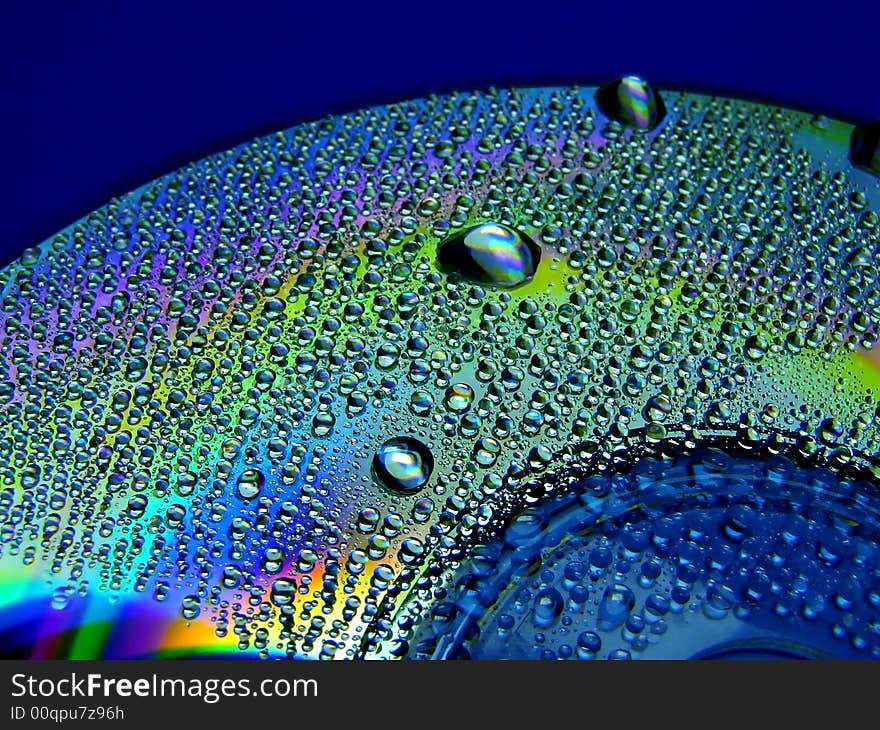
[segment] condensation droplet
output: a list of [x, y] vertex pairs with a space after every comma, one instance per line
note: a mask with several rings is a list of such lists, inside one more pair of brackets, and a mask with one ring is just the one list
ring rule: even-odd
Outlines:
[[434, 467], [434, 458], [427, 446], [414, 438], [404, 436], [390, 439], [383, 443], [373, 456], [372, 467], [374, 478], [381, 484], [394, 492], [411, 493], [418, 491], [428, 482]]
[[437, 255], [441, 268], [450, 272], [456, 272], [468, 280], [501, 287], [514, 287], [530, 280], [534, 275], [541, 256], [540, 248], [524, 233], [499, 223], [487, 222], [454, 234], [445, 239], [438, 247]]
[[596, 93], [596, 101], [599, 108], [606, 116], [627, 126], [642, 131], [650, 131], [657, 127], [662, 121], [666, 114], [665, 106], [658, 92], [654, 91], [644, 79], [636, 76], [627, 76], [603, 86]]

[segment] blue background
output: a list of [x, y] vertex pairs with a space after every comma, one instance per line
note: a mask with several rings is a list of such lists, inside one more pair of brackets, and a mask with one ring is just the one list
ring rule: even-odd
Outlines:
[[506, 85], [595, 83], [630, 72], [643, 75], [656, 84], [766, 100], [855, 121], [880, 117], [878, 41], [880, 2], [849, 0], [822, 3], [769, 0], [762, 2], [583, 2], [570, 4], [499, 2], [443, 3], [435, 0], [407, 3], [267, 2], [41, 2], [21, 1], [0, 8], [0, 115], [2, 154], [0, 264], [105, 202], [191, 160], [315, 116], [439, 91]]

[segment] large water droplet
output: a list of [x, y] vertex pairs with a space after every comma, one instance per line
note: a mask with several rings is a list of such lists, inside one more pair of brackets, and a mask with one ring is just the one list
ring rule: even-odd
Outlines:
[[858, 166], [865, 168], [876, 174], [880, 175], [880, 120], [873, 123], [859, 126], [854, 129], [851, 137], [850, 154], [851, 161]]
[[645, 80], [636, 76], [627, 76], [598, 88], [595, 98], [600, 110], [608, 117], [630, 127], [643, 131], [649, 131], [657, 127], [666, 115], [665, 106], [659, 94], [653, 90]]
[[469, 409], [474, 399], [474, 391], [472, 387], [466, 383], [455, 383], [446, 390], [445, 397], [445, 401], [449, 410], [456, 412], [463, 412]]
[[555, 587], [548, 587], [543, 589], [537, 594], [534, 604], [534, 621], [537, 627], [548, 628], [554, 624], [562, 613], [565, 603], [562, 595]]
[[387, 488], [397, 492], [408, 493], [416, 492], [428, 482], [434, 467], [434, 459], [429, 449], [422, 442], [410, 437], [395, 437], [384, 442], [375, 453], [372, 464], [373, 475], [376, 480]]
[[507, 226], [493, 222], [487, 222], [456, 233], [445, 239], [438, 248], [437, 255], [441, 267], [450, 272], [456, 272], [468, 280], [503, 287], [513, 287], [530, 280], [534, 274], [541, 256], [540, 248], [525, 234]]

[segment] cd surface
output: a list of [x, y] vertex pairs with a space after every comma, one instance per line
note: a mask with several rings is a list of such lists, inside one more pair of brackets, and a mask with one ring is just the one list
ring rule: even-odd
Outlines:
[[880, 314], [880, 131], [747, 101], [651, 89], [642, 79], [628, 77], [602, 87], [495, 90], [430, 97], [307, 123], [201, 160], [113, 201], [24, 255], [0, 272], [0, 421], [3, 437], [0, 495], [0, 648], [6, 655], [39, 658], [128, 658], [212, 655], [307, 658], [506, 658], [875, 657], [880, 655], [880, 434], [880, 361], [874, 348]]

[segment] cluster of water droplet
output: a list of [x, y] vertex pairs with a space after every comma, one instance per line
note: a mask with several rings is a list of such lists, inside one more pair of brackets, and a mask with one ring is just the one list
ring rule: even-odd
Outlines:
[[662, 99], [644, 83], [628, 78], [603, 91], [554, 89], [458, 94], [377, 108], [296, 127], [191, 165], [111, 203], [24, 256], [0, 274], [2, 464], [0, 561], [28, 565], [56, 588], [56, 607], [92, 591], [170, 604], [188, 622], [210, 620], [216, 635], [267, 655], [346, 657], [384, 653], [390, 642], [406, 642], [478, 535], [494, 533], [538, 495], [533, 477], [563, 462], [574, 443], [602, 452], [624, 452], [634, 443], [662, 443], [674, 429], [688, 448], [717, 433], [734, 434], [738, 447], [791, 451], [842, 470], [855, 463], [878, 470], [878, 400], [851, 354], [874, 344], [880, 308], [876, 261], [880, 232], [876, 180], [814, 150], [832, 148], [825, 128], [803, 114], [737, 101], [680, 94]]
[[830, 470], [799, 468], [783, 457], [739, 455], [704, 448], [691, 455], [666, 459], [648, 456], [624, 470], [610, 469], [579, 480], [563, 494], [522, 510], [499, 538], [475, 548], [455, 576], [447, 596], [433, 604], [407, 649], [411, 656], [454, 658], [626, 659], [743, 656], [854, 658], [880, 655], [880, 537], [873, 482], [841, 479]]

